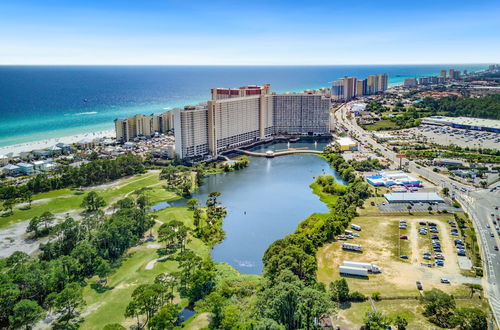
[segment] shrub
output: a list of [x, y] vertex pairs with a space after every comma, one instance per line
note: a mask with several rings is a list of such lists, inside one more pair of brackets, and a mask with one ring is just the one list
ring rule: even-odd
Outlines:
[[357, 291], [353, 291], [355, 292], [350, 293], [350, 297], [349, 297], [351, 301], [356, 302], [362, 302], [368, 299], [367, 298], [367, 297], [363, 294]]
[[381, 299], [381, 295], [380, 292], [373, 292], [371, 296], [373, 300], [378, 301], [382, 300]]

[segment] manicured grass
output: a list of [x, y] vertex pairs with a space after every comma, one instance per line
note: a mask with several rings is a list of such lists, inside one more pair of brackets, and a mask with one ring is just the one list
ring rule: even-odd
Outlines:
[[368, 125], [362, 125], [363, 129], [367, 131], [371, 131], [390, 130], [396, 130], [400, 128], [393, 122], [387, 119], [382, 119], [378, 121], [377, 120], [374, 124]]
[[49, 211], [55, 214], [63, 214], [67, 212], [79, 212], [81, 209], [80, 205], [84, 197], [89, 191], [94, 190], [105, 199], [109, 206], [119, 200], [128, 196], [135, 190], [145, 187], [150, 187], [153, 189], [147, 193], [151, 196], [152, 203], [156, 203], [160, 201], [171, 200], [178, 198], [175, 193], [166, 191], [163, 187], [164, 182], [159, 180], [157, 171], [139, 175], [122, 179], [115, 183], [107, 184], [83, 191], [75, 191], [68, 188], [37, 194], [33, 198], [33, 203], [30, 209], [20, 209], [16, 207], [12, 215], [5, 217], [0, 217], [0, 228], [5, 227], [18, 222], [25, 221], [40, 215], [44, 212]]
[[[146, 270], [145, 267], [151, 260], [158, 258], [157, 249], [151, 244], [158, 244], [158, 242], [148, 242], [132, 248], [127, 252], [127, 256], [119, 267], [108, 279], [108, 285], [111, 289], [102, 293], [97, 292], [88, 285], [84, 290], [84, 297], [87, 303], [87, 306], [84, 312], [85, 321], [82, 325], [82, 329], [102, 329], [103, 326], [110, 323], [120, 323], [124, 325], [131, 325], [133, 320], [124, 318], [125, 309], [129, 302], [133, 291], [139, 284], [153, 283], [155, 277], [161, 273], [170, 273], [178, 270], [178, 263], [173, 260], [169, 260], [162, 262], [157, 262], [151, 270]], [[156, 213], [158, 221], [165, 222], [175, 219], [184, 222], [187, 226], [192, 226], [192, 212], [185, 207], [170, 207]], [[188, 247], [202, 257], [206, 257], [210, 254], [207, 246], [197, 238], [191, 237]], [[153, 233], [156, 237], [156, 231], [160, 225], [157, 223], [154, 227]], [[90, 279], [89, 284], [95, 282], [95, 279]]]

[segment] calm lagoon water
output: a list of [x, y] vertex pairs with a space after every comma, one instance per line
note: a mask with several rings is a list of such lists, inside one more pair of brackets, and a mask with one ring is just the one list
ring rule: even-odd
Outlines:
[[[341, 181], [323, 158], [313, 155], [290, 155], [270, 159], [266, 158], [251, 157], [249, 166], [243, 170], [213, 175], [206, 178], [205, 182], [193, 196], [203, 202], [211, 191], [217, 191], [221, 192], [220, 202], [227, 208], [228, 213], [223, 223], [223, 227], [226, 233], [226, 239], [212, 250], [213, 259], [218, 262], [226, 262], [241, 272], [249, 274], [260, 274], [262, 270], [262, 257], [265, 251], [272, 242], [294, 232], [299, 222], [315, 212], [323, 213], [328, 212], [327, 206], [313, 193], [309, 186], [317, 175], [324, 174], [334, 175]], [[287, 148], [286, 142], [260, 146], [253, 149], [255, 151], [278, 150]], [[306, 147], [322, 150], [326, 143], [313, 143], [297, 142], [290, 145], [295, 148]], [[171, 202], [172, 205], [181, 205], [184, 201]]]

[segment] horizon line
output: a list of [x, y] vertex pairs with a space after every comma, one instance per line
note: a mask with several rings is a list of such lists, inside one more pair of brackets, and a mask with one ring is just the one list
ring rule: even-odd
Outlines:
[[5, 67], [10, 66], [225, 66], [229, 67], [238, 66], [287, 66], [358, 66], [385, 66], [408, 65], [420, 66], [427, 65], [488, 65], [500, 63], [500, 62], [461, 62], [439, 63], [376, 63], [358, 64], [354, 63], [348, 64], [109, 64], [105, 63], [95, 64], [86, 63], [60, 64], [38, 64], [34, 63], [16, 64], [4, 64], [0, 63], [0, 65]]

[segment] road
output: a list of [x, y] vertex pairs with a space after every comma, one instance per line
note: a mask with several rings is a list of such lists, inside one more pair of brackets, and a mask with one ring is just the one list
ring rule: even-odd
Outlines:
[[[481, 252], [484, 265], [483, 287], [488, 297], [497, 324], [500, 328], [500, 252], [494, 250], [494, 246], [500, 246], [500, 239], [498, 233], [496, 233], [495, 226], [500, 226], [500, 221], [497, 221], [497, 225], [493, 225], [493, 220], [500, 216], [500, 211], [494, 208], [498, 206], [500, 210], [500, 193], [499, 189], [493, 192], [488, 189], [476, 189], [450, 179], [446, 176], [434, 172], [430, 169], [408, 161], [408, 169], [434, 183], [439, 186], [448, 188], [452, 197], [461, 203], [463, 207], [472, 219], [476, 230], [481, 248]], [[396, 156], [396, 154], [381, 144], [377, 142], [357, 124], [353, 114], [349, 120], [346, 115], [352, 103], [346, 103], [334, 113], [337, 123], [342, 124], [349, 132], [353, 136], [358, 138], [364, 146], [371, 144], [374, 150], [378, 149], [383, 156], [398, 164], [400, 160]], [[490, 232], [494, 232], [494, 237], [490, 237]]]

